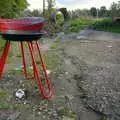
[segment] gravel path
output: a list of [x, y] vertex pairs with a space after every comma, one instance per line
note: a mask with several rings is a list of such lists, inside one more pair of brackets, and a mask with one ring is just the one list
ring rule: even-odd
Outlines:
[[[108, 116], [110, 120], [120, 120], [120, 69], [120, 34], [115, 34], [90, 30], [85, 30], [87, 31], [82, 31], [79, 35], [79, 37], [82, 36], [86, 37], [86, 40], [79, 39], [81, 40], [79, 41], [72, 41], [68, 43], [67, 44], [64, 50], [64, 51], [68, 56], [72, 56], [73, 58], [77, 57], [78, 58], [74, 61], [78, 60], [78, 64], [73, 64], [78, 67], [80, 63], [81, 67], [77, 69], [78, 71], [76, 77], [78, 84], [79, 88], [84, 91], [85, 97], [85, 102], [88, 106], [89, 107], [95, 111], [102, 113]], [[79, 69], [83, 70], [81, 75], [80, 76], [79, 72]]]
[[[104, 120], [120, 120], [120, 87], [119, 89], [120, 81], [119, 83], [120, 75], [120, 34], [116, 34], [104, 32], [89, 30], [85, 30], [80, 33], [71, 35], [64, 36], [62, 35], [62, 41], [58, 43], [58, 48], [55, 50], [51, 50], [50, 47], [54, 42], [54, 40], [46, 45], [42, 46], [43, 51], [49, 50], [53, 55], [58, 56], [61, 61], [60, 65], [58, 67], [57, 71], [53, 72], [50, 76], [53, 86], [53, 97], [47, 101], [42, 99], [39, 95], [39, 91], [35, 83], [24, 79], [21, 73], [14, 74], [15, 72], [8, 74], [10, 69], [14, 70], [15, 66], [12, 68], [12, 63], [16, 61], [14, 56], [14, 61], [11, 61], [6, 68], [5, 72], [6, 72], [3, 78], [0, 83], [0, 119], [5, 119], [7, 120], [11, 118], [18, 120], [39, 120], [37, 119], [44, 120], [100, 120], [101, 116], [106, 115], [108, 119]], [[18, 88], [26, 88], [27, 94], [27, 98], [20, 100], [15, 98], [14, 93]], [[17, 65], [21, 58], [17, 58]]]

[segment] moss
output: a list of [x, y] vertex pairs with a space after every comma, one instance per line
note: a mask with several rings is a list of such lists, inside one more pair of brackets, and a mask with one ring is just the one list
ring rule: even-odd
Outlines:
[[0, 88], [0, 99], [6, 96], [7, 94], [7, 93], [4, 89]]

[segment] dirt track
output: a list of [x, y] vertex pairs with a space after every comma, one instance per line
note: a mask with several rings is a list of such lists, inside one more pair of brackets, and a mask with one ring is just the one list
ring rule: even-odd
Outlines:
[[[80, 95], [83, 99], [84, 103], [90, 108], [97, 112], [103, 113], [103, 114], [107, 115], [110, 119], [115, 120], [119, 120], [120, 118], [120, 106], [119, 102], [120, 98], [120, 89], [119, 87], [120, 83], [119, 78], [120, 80], [120, 64], [119, 66], [120, 60], [120, 34], [115, 34], [103, 32], [89, 30], [79, 33], [87, 39], [85, 40], [74, 40], [66, 43], [65, 45], [64, 54], [65, 54], [64, 58], [66, 62], [65, 63], [64, 67], [70, 74], [71, 75], [69, 76], [74, 75], [70, 78], [72, 82], [71, 83], [74, 87], [75, 81], [73, 80], [77, 80], [77, 85], [80, 89], [80, 91], [85, 95]], [[89, 116], [89, 120], [93, 120], [93, 119], [97, 120], [97, 118], [90, 118]], [[72, 87], [72, 86], [71, 84], [71, 88], [69, 86], [65, 88], [71, 89]], [[70, 93], [68, 94], [72, 94], [72, 92], [68, 90]], [[83, 118], [83, 120], [87, 120], [87, 118]], [[73, 91], [75, 91], [75, 88], [73, 87]], [[73, 108], [76, 108], [73, 104]], [[86, 111], [86, 116], [88, 116], [87, 113]], [[75, 95], [73, 92], [73, 96]]]

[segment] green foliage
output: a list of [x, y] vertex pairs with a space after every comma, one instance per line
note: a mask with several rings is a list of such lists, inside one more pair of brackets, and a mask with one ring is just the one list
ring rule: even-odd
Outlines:
[[12, 18], [17, 16], [15, 15], [18, 15], [20, 11], [23, 11], [27, 6], [28, 5], [27, 0], [0, 0], [0, 17], [5, 18]]
[[94, 7], [92, 7], [90, 11], [92, 16], [95, 17], [97, 16], [97, 9]]
[[24, 16], [30, 17], [34, 17], [32, 16], [36, 17], [40, 17], [42, 15], [42, 11], [39, 9], [35, 9], [33, 10], [27, 10], [24, 14], [26, 15]]
[[100, 10], [97, 12], [99, 12], [98, 15], [100, 17], [107, 17], [108, 15], [108, 11], [106, 7], [105, 6], [101, 6]]
[[83, 29], [84, 29], [86, 25], [92, 24], [94, 21], [93, 19], [87, 19], [83, 18], [85, 19], [77, 18], [79, 19], [71, 20], [69, 22], [68, 31], [71, 32], [78, 32]]
[[110, 9], [111, 13], [111, 17], [118, 16], [120, 16], [120, 1], [118, 1], [118, 3], [113, 2]]
[[56, 21], [58, 25], [63, 25], [64, 21], [64, 17], [63, 14], [57, 14], [56, 17]]
[[109, 32], [120, 33], [120, 22], [114, 21], [111, 20], [113, 19], [103, 19], [105, 20], [98, 21], [93, 24], [92, 28], [96, 30], [105, 31]]
[[54, 9], [55, 4], [55, 0], [47, 0], [48, 6], [48, 10], [49, 16], [52, 12], [53, 7]]
[[113, 2], [110, 7], [110, 9], [108, 9], [104, 6], [101, 6], [101, 8], [97, 9], [95, 6], [90, 9], [82, 9], [84, 10], [78, 9], [70, 11], [69, 12], [69, 13], [72, 18], [76, 18], [80, 16], [85, 16], [94, 17], [94, 18], [98, 16], [98, 17], [102, 18], [109, 17], [113, 17], [111, 18], [118, 16], [120, 16], [120, 1], [116, 2]]

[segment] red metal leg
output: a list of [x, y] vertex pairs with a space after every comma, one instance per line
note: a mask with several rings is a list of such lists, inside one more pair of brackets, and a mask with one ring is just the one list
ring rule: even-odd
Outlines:
[[[36, 78], [35, 75], [35, 71], [33, 66], [34, 77], [33, 75], [33, 77], [28, 75], [27, 71], [27, 67], [25, 57], [24, 51], [23, 42], [21, 40], [21, 48], [22, 54], [22, 58], [24, 69], [25, 78], [27, 79]], [[33, 50], [33, 47], [32, 48]]]
[[26, 63], [24, 51], [23, 42], [21, 40], [20, 44], [21, 46], [22, 58], [24, 69], [25, 78], [28, 79], [32, 77], [28, 76], [27, 72], [27, 68]]
[[3, 72], [6, 60], [7, 60], [7, 56], [10, 48], [10, 41], [8, 39], [7, 42], [6, 42], [4, 50], [0, 59], [0, 79], [1, 79]]
[[38, 40], [36, 43], [39, 55], [42, 65], [42, 67], [46, 80], [47, 85], [49, 90], [51, 90], [51, 83], [48, 77], [47, 71], [46, 70], [46, 66], [43, 59], [40, 48], [40, 42]]
[[35, 72], [38, 82], [39, 87], [41, 91], [41, 96], [45, 98], [46, 99], [50, 98], [52, 96], [51, 85], [50, 80], [48, 78], [46, 70], [45, 65], [43, 61], [42, 57], [40, 53], [40, 48], [39, 50], [40, 47], [37, 42], [38, 50], [40, 55], [41, 63], [42, 61], [42, 66], [44, 70], [47, 84], [48, 88], [48, 95], [45, 95], [45, 91], [41, 80], [40, 77], [39, 71], [37, 66], [35, 58], [33, 49], [32, 44], [32, 42], [28, 42], [29, 47], [31, 55], [33, 62], [33, 64]]
[[[37, 79], [35, 70], [34, 61], [32, 60], [33, 67], [34, 77], [36, 79]], [[34, 51], [33, 42], [31, 41], [32, 44], [31, 45], [33, 53], [34, 53]]]

